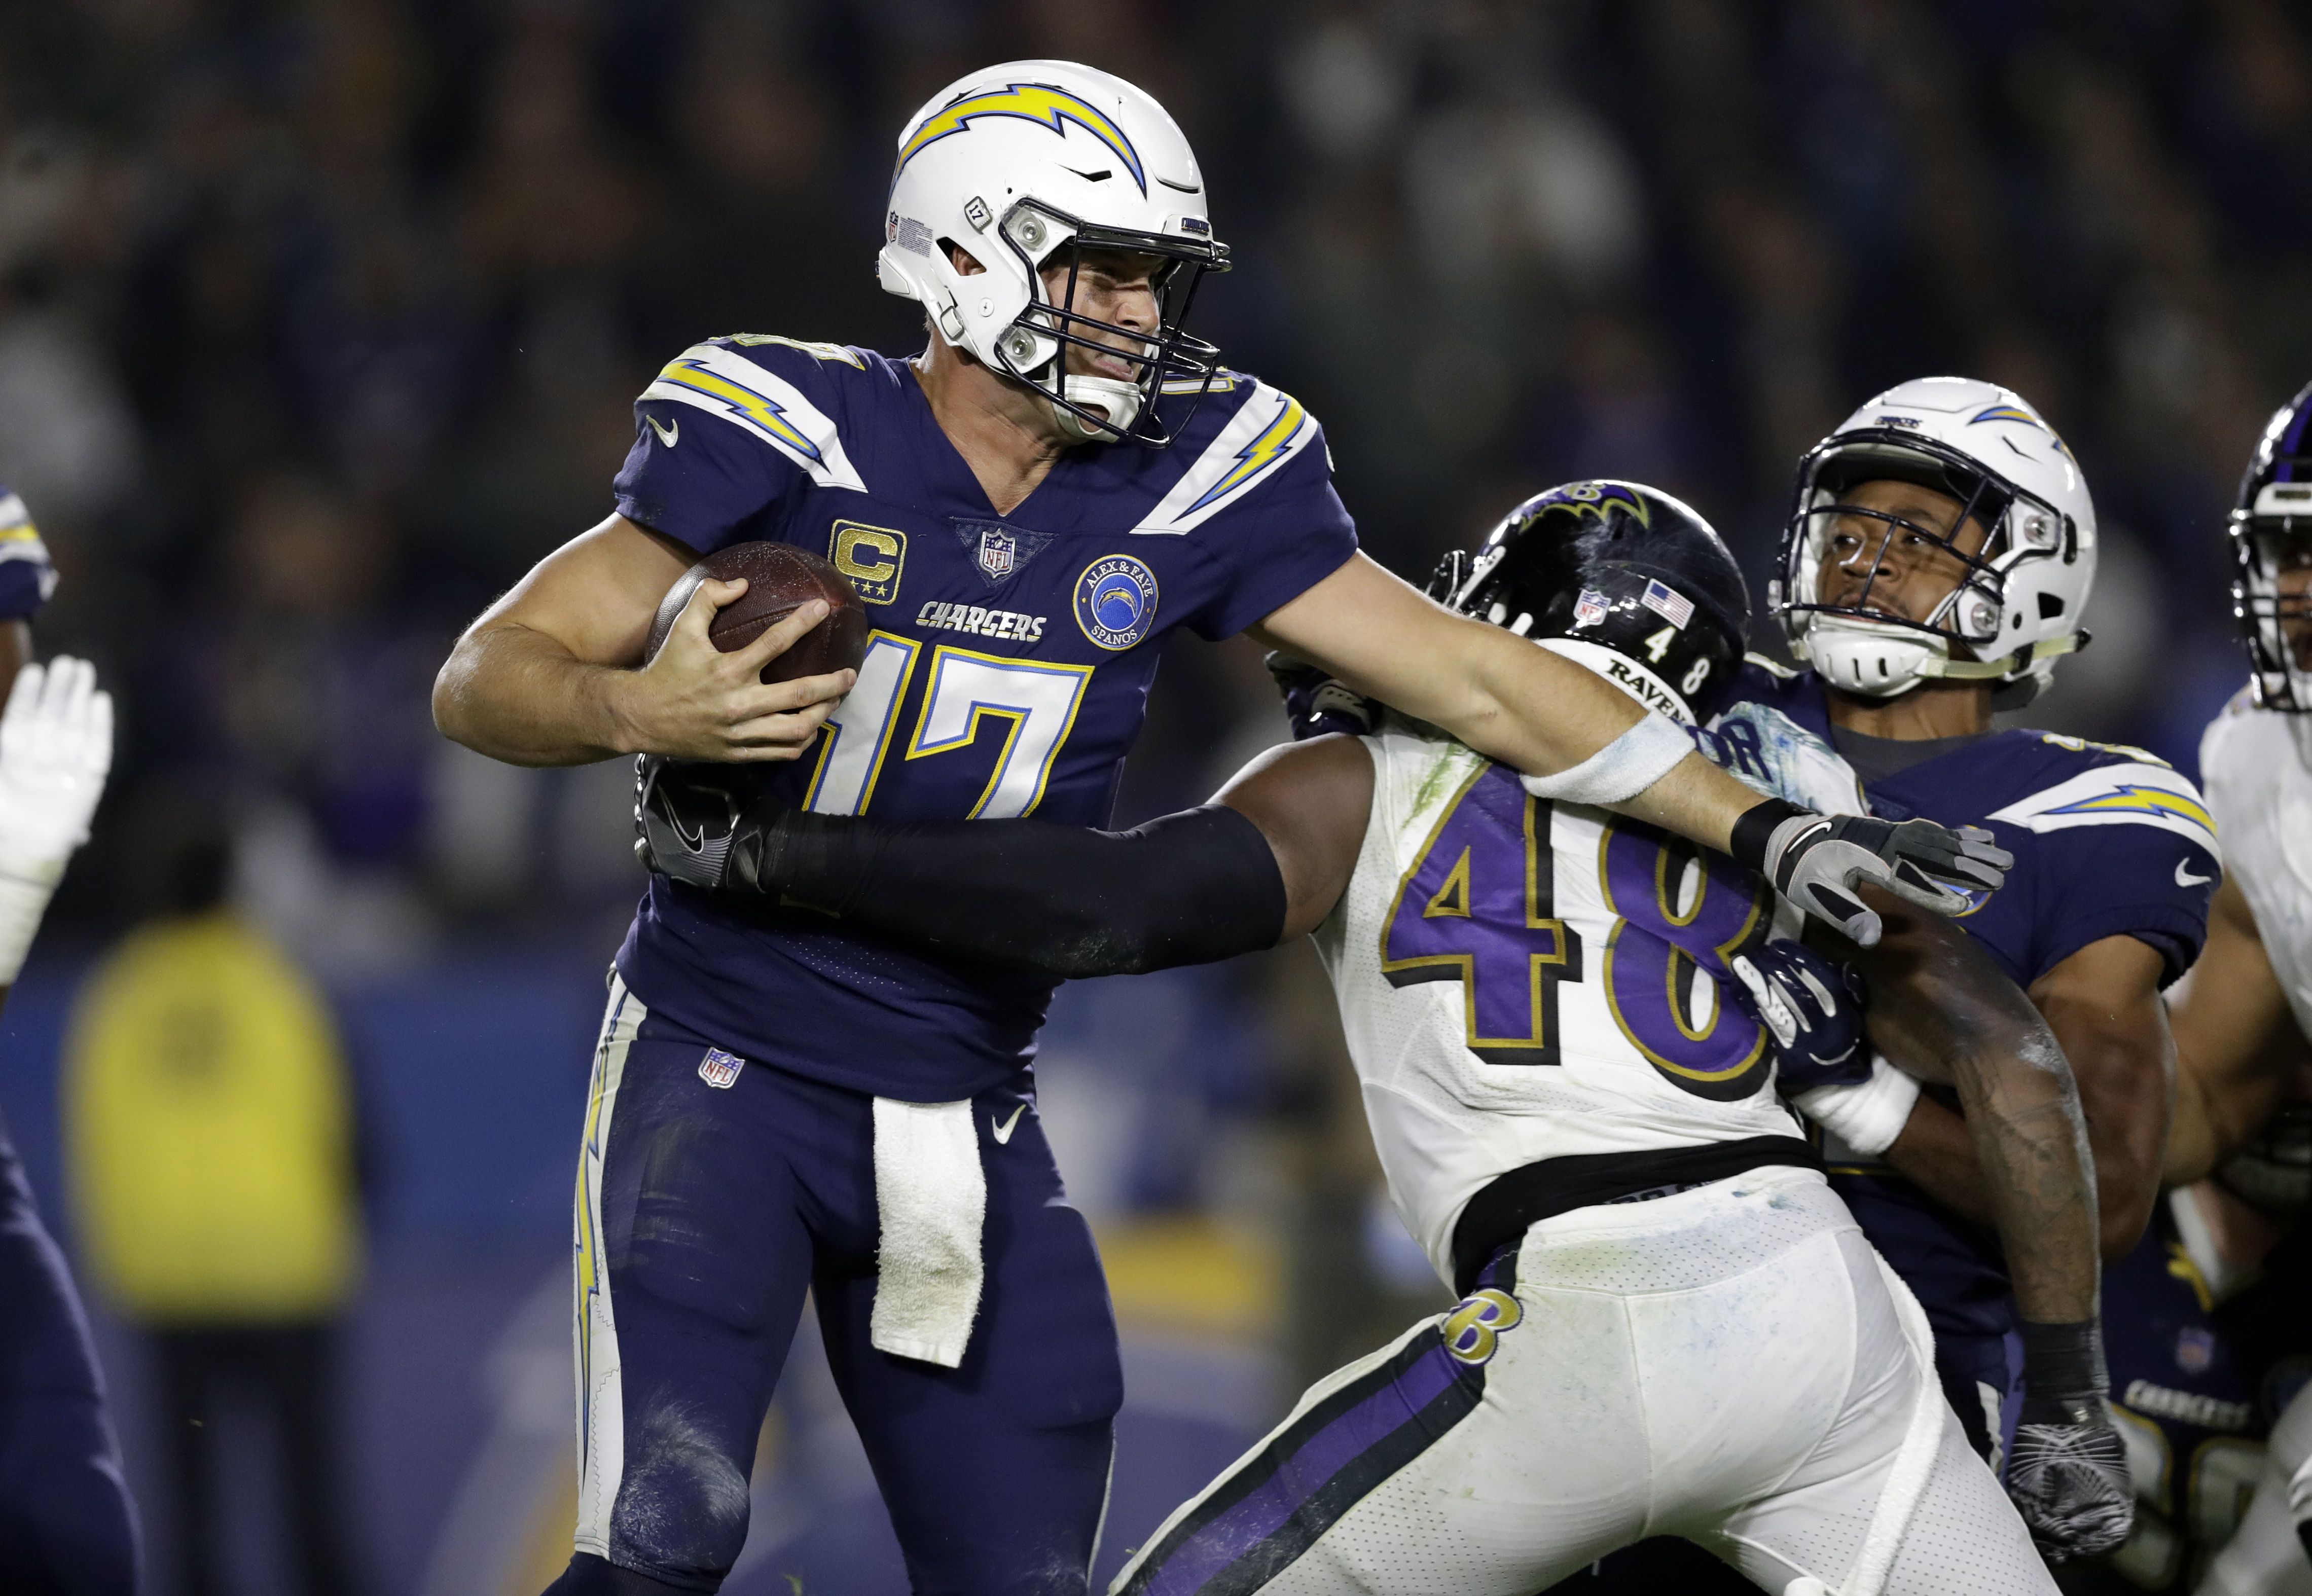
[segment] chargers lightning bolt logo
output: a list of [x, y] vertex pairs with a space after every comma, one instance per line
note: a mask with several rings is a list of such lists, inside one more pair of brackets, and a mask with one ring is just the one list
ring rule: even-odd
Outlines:
[[1309, 421], [1303, 406], [1289, 395], [1281, 395], [1282, 404], [1275, 418], [1236, 455], [1236, 462], [1222, 478], [1183, 512], [1183, 515], [1191, 514], [1237, 489], [1276, 460]]
[[2044, 811], [2047, 814], [2089, 814], [2129, 811], [2168, 815], [2190, 821], [2214, 835], [2216, 828], [2211, 816], [2203, 804], [2187, 795], [2156, 787], [2121, 783], [2109, 792]]
[[1064, 137], [1067, 122], [1082, 127], [1109, 148], [1130, 172], [1144, 197], [1149, 188], [1142, 161], [1125, 132], [1108, 115], [1078, 96], [1050, 84], [1016, 83], [959, 99], [928, 117], [899, 146], [894, 178], [914, 156], [936, 140], [966, 131], [973, 118], [989, 116], [1009, 117], [1035, 122]]
[[[784, 408], [770, 398], [706, 367], [701, 360], [687, 355], [670, 363], [659, 374], [659, 381], [683, 387], [715, 399], [814, 463], [825, 464], [819, 446], [785, 419]], [[661, 434], [670, 447], [674, 440], [670, 434]]]

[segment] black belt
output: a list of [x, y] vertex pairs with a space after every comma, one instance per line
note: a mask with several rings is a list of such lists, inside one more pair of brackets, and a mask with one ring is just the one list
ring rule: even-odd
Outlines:
[[1500, 1176], [1479, 1191], [1465, 1207], [1453, 1231], [1452, 1257], [1457, 1293], [1467, 1296], [1482, 1269], [1501, 1247], [1518, 1239], [1532, 1224], [1581, 1207], [1656, 1198], [1773, 1165], [1822, 1170], [1820, 1153], [1809, 1143], [1793, 1136], [1765, 1136], [1738, 1140], [1639, 1152], [1564, 1156], [1534, 1162]]

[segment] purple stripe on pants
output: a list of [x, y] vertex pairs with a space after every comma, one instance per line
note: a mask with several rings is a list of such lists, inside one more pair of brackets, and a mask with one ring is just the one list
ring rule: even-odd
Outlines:
[[1282, 1528], [1306, 1502], [1344, 1469], [1407, 1424], [1456, 1381], [1459, 1368], [1439, 1342], [1395, 1379], [1312, 1434], [1263, 1484], [1198, 1530], [1169, 1555], [1145, 1590], [1148, 1596], [1188, 1596]]

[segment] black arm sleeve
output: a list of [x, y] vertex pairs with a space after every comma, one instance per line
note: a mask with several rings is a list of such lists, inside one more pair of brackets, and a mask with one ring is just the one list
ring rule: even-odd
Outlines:
[[911, 936], [951, 951], [1063, 978], [1137, 972], [1215, 960], [1277, 944], [1288, 903], [1282, 873], [1266, 837], [1252, 821], [1230, 808], [1211, 805], [1160, 818], [1131, 831], [1111, 832], [1032, 820], [887, 822], [785, 811], [758, 834], [759, 847], [734, 855], [736, 873], [766, 894], [784, 896], [874, 929]]

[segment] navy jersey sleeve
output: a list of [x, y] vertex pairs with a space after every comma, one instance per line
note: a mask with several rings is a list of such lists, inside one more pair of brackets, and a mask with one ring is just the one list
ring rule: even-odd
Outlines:
[[20, 495], [0, 485], [0, 621], [27, 620], [37, 615], [55, 590], [57, 576], [46, 548]]
[[619, 513], [705, 554], [733, 543], [773, 535], [780, 508], [806, 479], [852, 489], [863, 487], [845, 451], [836, 418], [841, 408], [829, 370], [853, 358], [846, 351], [748, 335], [695, 346], [670, 363], [635, 401], [635, 441], [613, 485]]
[[2133, 935], [2162, 955], [2164, 987], [2189, 969], [2204, 941], [2209, 905], [2221, 869], [2211, 818], [2194, 784], [2169, 767], [2119, 757], [2100, 761], [1995, 812], [1990, 818], [2036, 832], [2025, 844], [2038, 881], [2032, 964], [2043, 974], [2089, 943], [2115, 935]]
[[1198, 453], [1193, 464], [1139, 530], [1187, 533], [1222, 574], [1218, 588], [1187, 623], [1201, 636], [1214, 639], [1233, 636], [1284, 605], [1341, 567], [1358, 548], [1353, 523], [1333, 487], [1330, 456], [1318, 421], [1292, 397], [1247, 377], [1250, 394]]

